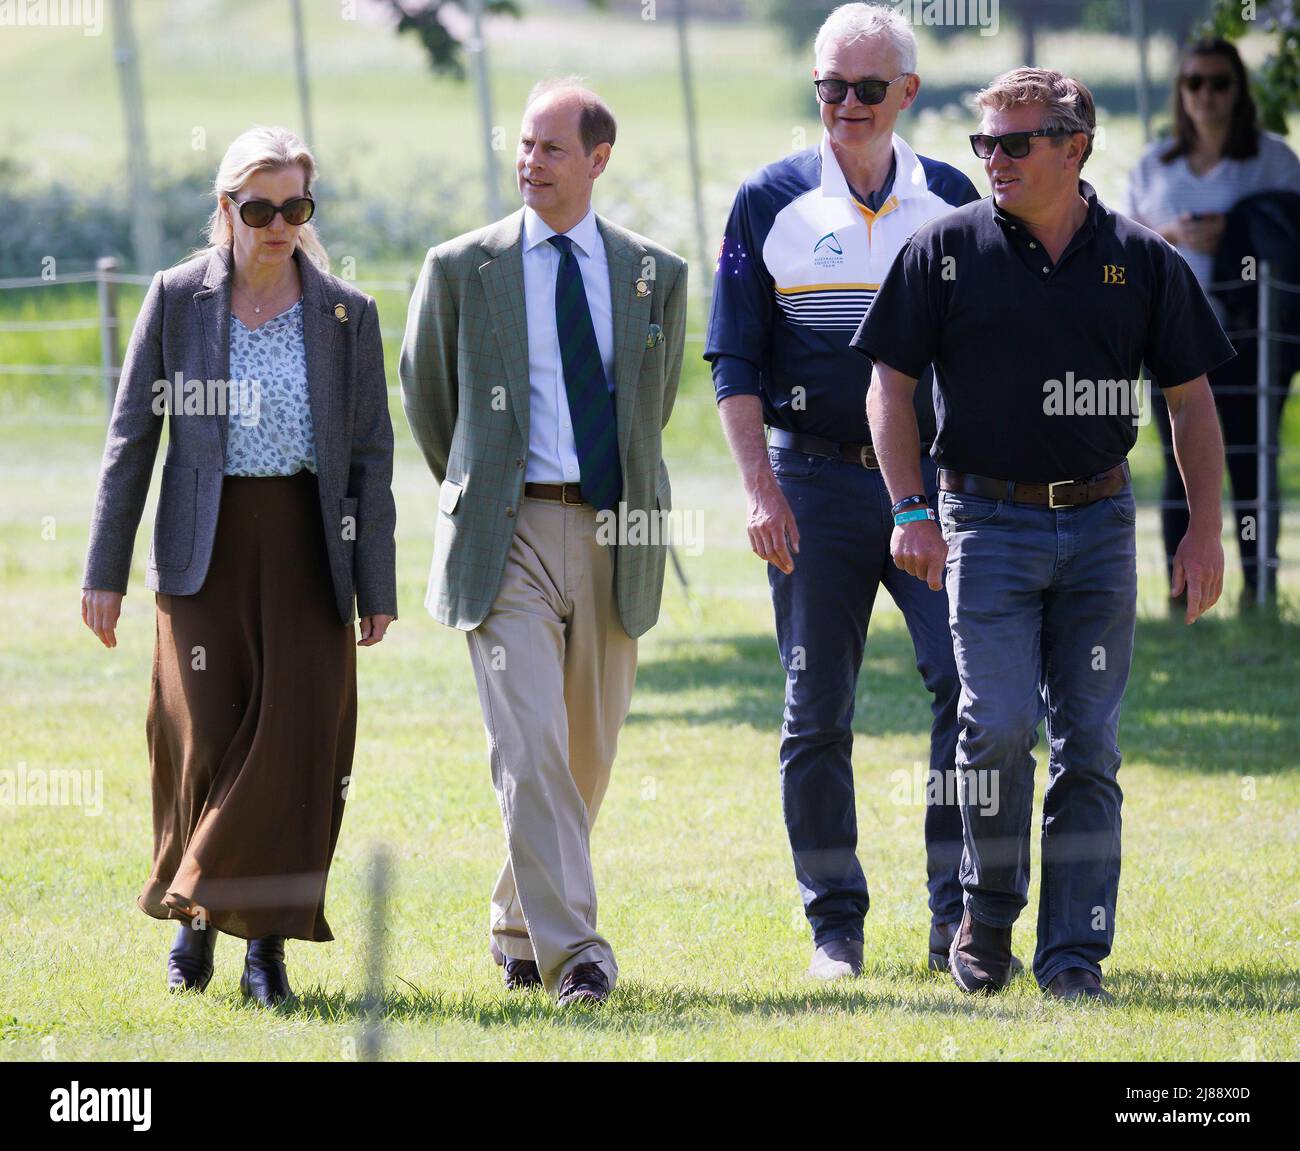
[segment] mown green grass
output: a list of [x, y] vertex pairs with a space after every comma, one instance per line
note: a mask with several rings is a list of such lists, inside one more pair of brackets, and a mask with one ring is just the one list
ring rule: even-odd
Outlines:
[[[1, 436], [0, 580], [11, 624], [0, 638], [0, 768], [102, 770], [103, 813], [56, 807], [0, 806], [0, 1058], [137, 1059], [352, 1058], [363, 1022], [370, 851], [387, 850], [394, 874], [384, 971], [386, 1051], [405, 1058], [877, 1058], [1176, 1059], [1295, 1058], [1297, 755], [1297, 523], [1290, 521], [1281, 619], [1237, 622], [1229, 611], [1189, 629], [1163, 619], [1153, 518], [1143, 513], [1143, 618], [1124, 721], [1125, 853], [1116, 949], [1107, 971], [1121, 1004], [1108, 1012], [1048, 1005], [1027, 980], [996, 1002], [972, 1002], [923, 969], [926, 923], [921, 807], [898, 803], [896, 774], [925, 759], [928, 712], [900, 617], [882, 596], [859, 688], [855, 757], [862, 856], [871, 885], [866, 978], [847, 987], [813, 987], [801, 977], [810, 944], [794, 888], [780, 811], [777, 757], [782, 691], [764, 575], [744, 546], [741, 496], [729, 467], [700, 467], [690, 453], [671, 450], [677, 504], [703, 514], [704, 552], [684, 558], [693, 596], [669, 585], [662, 622], [643, 644], [637, 695], [593, 844], [603, 926], [621, 957], [621, 985], [603, 1013], [558, 1012], [539, 996], [506, 995], [486, 951], [487, 900], [504, 848], [464, 639], [434, 623], [419, 607], [433, 529], [433, 492], [397, 410], [400, 619], [383, 645], [360, 656], [360, 735], [350, 802], [328, 895], [333, 945], [289, 944], [289, 963], [301, 1005], [272, 1017], [243, 1008], [236, 993], [241, 944], [225, 938], [208, 995], [174, 1000], [161, 987], [169, 930], [133, 907], [148, 866], [151, 812], [143, 727], [152, 645], [151, 598], [142, 586], [145, 523], [115, 652], [103, 651], [78, 620], [78, 583], [102, 430], [93, 414], [62, 423], [48, 405]], [[1033, 912], [1017, 927], [1016, 948], [1027, 959], [1033, 951]], [[706, 396], [682, 407], [697, 420], [710, 415]]]

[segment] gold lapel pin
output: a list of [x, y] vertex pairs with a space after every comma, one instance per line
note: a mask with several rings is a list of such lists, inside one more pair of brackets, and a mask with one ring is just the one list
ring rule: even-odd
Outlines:
[[342, 323], [348, 322], [348, 316], [346, 306], [342, 303], [337, 303], [334, 308], [334, 314], [337, 320]]
[[635, 292], [638, 297], [644, 297], [649, 295], [651, 291], [649, 283], [644, 279], [638, 279], [635, 284]]

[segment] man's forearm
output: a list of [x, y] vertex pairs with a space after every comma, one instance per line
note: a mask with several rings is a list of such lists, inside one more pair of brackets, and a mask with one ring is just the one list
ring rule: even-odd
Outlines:
[[1203, 377], [1177, 390], [1183, 392], [1170, 403], [1174, 450], [1186, 491], [1191, 529], [1219, 535], [1222, 530], [1222, 512], [1221, 499], [1224, 465], [1224, 449], [1214, 401], [1207, 382]]
[[920, 467], [919, 432], [912, 396], [917, 380], [878, 363], [873, 370], [872, 380], [867, 399], [867, 412], [874, 450], [892, 500], [896, 502], [910, 495], [926, 493]]
[[719, 414], [730, 449], [739, 469], [745, 490], [749, 493], [762, 484], [775, 481], [768, 458], [764, 430], [762, 401], [760, 397], [749, 395], [732, 395], [724, 398], [718, 403]]

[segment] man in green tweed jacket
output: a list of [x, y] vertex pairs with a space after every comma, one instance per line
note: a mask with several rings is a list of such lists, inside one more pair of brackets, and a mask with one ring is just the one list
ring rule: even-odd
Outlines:
[[675, 400], [685, 335], [687, 270], [682, 258], [595, 215], [591, 203], [593, 185], [609, 161], [615, 134], [614, 116], [593, 92], [568, 79], [539, 84], [525, 106], [516, 166], [524, 208], [503, 220], [429, 250], [411, 303], [399, 369], [409, 425], [440, 488], [427, 608], [440, 622], [467, 632], [509, 852], [491, 899], [491, 944], [511, 989], [541, 984], [563, 1003], [604, 1000], [618, 976], [613, 950], [598, 932], [588, 833], [606, 789], [636, 675], [636, 638], [654, 625], [660, 605], [671, 495], [660, 439]]

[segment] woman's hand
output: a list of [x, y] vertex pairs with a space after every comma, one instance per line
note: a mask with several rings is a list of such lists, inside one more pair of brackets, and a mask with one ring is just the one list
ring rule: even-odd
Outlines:
[[119, 619], [123, 597], [123, 593], [93, 589], [83, 589], [81, 610], [83, 622], [96, 634], [105, 647], [112, 648], [116, 646], [115, 630]]
[[361, 632], [361, 637], [357, 646], [372, 646], [382, 641], [389, 625], [395, 620], [394, 616], [382, 614], [362, 616], [359, 621]]
[[1186, 213], [1180, 217], [1175, 226], [1177, 240], [1170, 239], [1175, 244], [1205, 254], [1212, 255], [1217, 251], [1225, 226], [1225, 216], [1220, 213], [1207, 213], [1194, 218], [1191, 214]]

